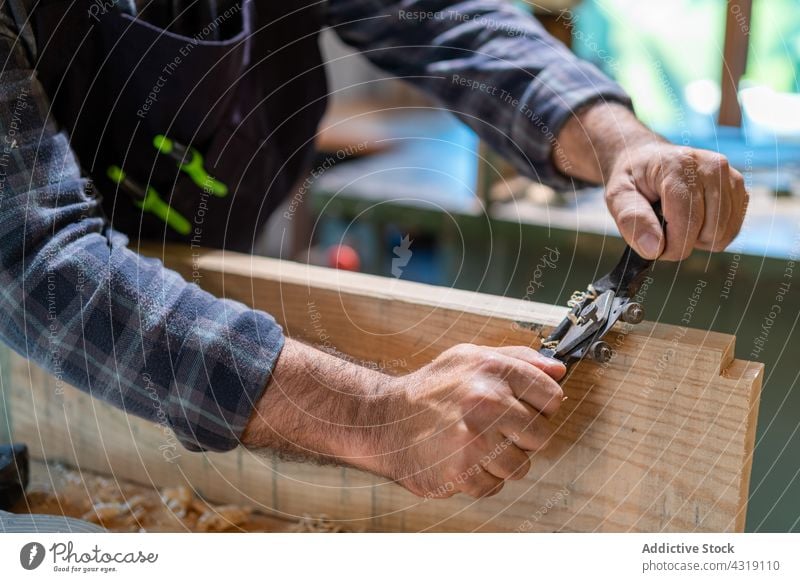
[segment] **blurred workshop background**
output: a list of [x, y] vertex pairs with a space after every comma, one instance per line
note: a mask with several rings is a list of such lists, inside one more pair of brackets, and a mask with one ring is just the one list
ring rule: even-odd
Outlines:
[[[681, 325], [688, 297], [701, 280], [707, 284], [689, 325], [737, 335], [737, 357], [765, 362], [766, 372], [753, 468], [747, 530], [752, 531], [800, 531], [800, 402], [797, 322], [800, 315], [800, 281], [792, 282], [800, 247], [800, 0], [673, 0], [669, 2], [642, 2], [638, 0], [541, 0], [518, 5], [535, 13], [555, 36], [621, 83], [631, 95], [640, 118], [674, 142], [721, 152], [744, 174], [753, 200], [744, 230], [727, 252], [713, 255], [699, 251], [681, 265], [658, 264], [646, 301], [648, 319]], [[301, 260], [381, 275], [563, 305], [571, 294], [610, 269], [624, 246], [605, 209], [601, 188], [561, 193], [517, 176], [466, 127], [403, 82], [389, 79], [327, 33], [324, 39], [332, 96], [321, 139], [318, 166], [302, 187], [310, 194], [304, 220], [292, 220], [296, 240], [312, 240], [311, 253]], [[263, 243], [270, 253], [296, 259], [284, 238]], [[789, 283], [780, 318], [769, 316], [776, 296]]]

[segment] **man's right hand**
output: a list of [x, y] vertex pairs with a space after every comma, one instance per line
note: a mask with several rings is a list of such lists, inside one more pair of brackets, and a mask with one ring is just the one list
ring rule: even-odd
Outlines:
[[559, 409], [564, 394], [556, 381], [566, 373], [564, 365], [525, 347], [489, 348], [466, 344], [455, 346], [418, 371], [403, 376], [391, 377], [341, 359], [292, 340], [287, 340], [270, 382], [242, 436], [244, 446], [275, 449], [293, 456], [348, 464], [394, 480], [418, 496], [448, 497], [461, 491], [477, 498], [499, 492], [505, 479], [520, 479], [531, 468], [527, 453], [545, 447], [552, 433], [547, 419]]
[[521, 479], [530, 469], [528, 453], [545, 447], [553, 433], [548, 420], [559, 408], [563, 399], [563, 392], [557, 382], [566, 371], [562, 363], [542, 356], [533, 349], [522, 347], [487, 348], [462, 343], [446, 351], [430, 364], [415, 372], [395, 379], [390, 385], [395, 397], [394, 417], [383, 472], [417, 495], [429, 497], [448, 497], [460, 491], [477, 498], [500, 492], [505, 479]]

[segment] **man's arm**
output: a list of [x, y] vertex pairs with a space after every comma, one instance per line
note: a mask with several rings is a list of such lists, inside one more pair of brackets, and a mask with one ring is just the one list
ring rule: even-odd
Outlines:
[[489, 348], [463, 344], [445, 351], [432, 363], [411, 374], [394, 378], [343, 360], [288, 338], [267, 391], [262, 397], [242, 437], [244, 446], [277, 450], [286, 456], [349, 465], [392, 479], [421, 497], [448, 497], [461, 491], [478, 498], [500, 492], [506, 479], [521, 479], [531, 468], [527, 453], [546, 447], [552, 432], [547, 419], [559, 409], [564, 395], [556, 381], [566, 373], [564, 365], [526, 347]]
[[573, 112], [590, 103], [612, 101], [631, 105], [624, 91], [592, 65], [579, 59], [545, 31], [539, 22], [507, 1], [497, 0], [328, 0], [328, 23], [341, 39], [360, 51], [377, 66], [421, 88], [472, 128], [488, 143], [525, 175], [560, 188], [572, 188], [580, 183], [556, 169], [552, 160], [561, 153], [554, 151], [558, 132]]
[[[693, 248], [720, 251], [730, 243], [741, 227], [747, 202], [743, 178], [717, 153], [670, 145], [643, 126], [632, 114], [630, 100], [622, 89], [589, 64], [578, 59], [560, 43], [549, 36], [535, 19], [500, 0], [329, 0], [329, 23], [342, 39], [364, 53], [373, 63], [415, 84], [438, 99], [527, 176], [563, 189], [594, 183], [605, 183], [608, 207], [626, 241], [645, 257], [672, 260], [686, 258]], [[661, 199], [668, 229], [664, 234], [649, 204]]]
[[398, 481], [419, 495], [446, 496], [461, 491], [477, 496], [498, 492], [505, 478], [520, 478], [530, 466], [526, 452], [542, 448], [549, 437], [546, 418], [559, 408], [562, 392], [555, 380], [565, 373], [563, 364], [545, 359], [529, 348], [488, 349], [465, 345], [448, 351], [420, 372], [393, 379], [284, 338], [273, 318], [235, 302], [217, 299], [185, 281], [155, 260], [140, 257], [127, 248], [125, 237], [108, 228], [100, 214], [99, 201], [87, 193], [87, 180], [82, 177], [66, 138], [47, 117], [48, 101], [17, 38], [13, 22], [0, 11], [0, 179], [0, 339], [53, 373], [56, 377], [129, 412], [172, 428], [187, 449], [228, 450], [242, 443], [250, 447], [270, 447], [294, 456], [351, 464]]
[[[724, 250], [733, 240], [743, 223], [748, 201], [743, 175], [729, 166], [727, 159], [718, 153], [673, 145], [643, 126], [627, 108], [614, 104], [595, 104], [578, 112], [568, 120], [558, 135], [558, 144], [564, 155], [555, 160], [560, 170], [588, 181], [605, 184], [607, 205], [624, 238], [640, 255], [651, 259], [680, 260], [689, 256], [693, 248], [715, 251]], [[661, 200], [663, 214], [667, 224], [665, 233], [650, 205]]]
[[238, 445], [240, 435], [266, 385], [284, 338], [273, 318], [231, 301], [220, 300], [186, 282], [156, 260], [142, 258], [127, 248], [125, 237], [109, 228], [102, 217], [99, 200], [91, 195], [64, 133], [59, 133], [48, 115], [50, 104], [31, 67], [6, 4], [0, 11], [0, 237], [0, 338], [17, 352], [44, 367], [58, 378], [131, 413], [170, 427], [188, 449], [228, 450]]

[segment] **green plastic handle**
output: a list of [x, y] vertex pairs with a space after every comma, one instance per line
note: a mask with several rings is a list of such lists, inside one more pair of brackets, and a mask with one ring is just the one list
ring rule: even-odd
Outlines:
[[126, 175], [124, 171], [118, 166], [112, 165], [107, 168], [107, 174], [110, 179], [117, 184], [121, 184], [125, 179]]
[[173, 149], [173, 141], [162, 134], [157, 134], [153, 139], [153, 144], [156, 149], [161, 153], [166, 154], [171, 154]]
[[144, 201], [138, 203], [140, 208], [157, 216], [177, 232], [183, 235], [188, 235], [191, 231], [191, 225], [187, 219], [178, 212], [172, 209], [170, 205], [165, 202], [151, 186], [147, 191], [147, 195]]
[[[112, 181], [128, 190], [138, 198], [133, 201], [143, 211], [152, 213], [180, 234], [187, 235], [191, 233], [191, 225], [187, 219], [163, 200], [154, 188], [148, 186], [146, 193], [142, 194], [142, 187], [131, 181], [127, 181], [127, 175], [120, 167], [113, 165], [107, 168], [107, 175]], [[139, 199], [143, 194], [144, 200]]]
[[181, 169], [199, 186], [205, 190], [209, 190], [212, 194], [218, 197], [225, 197], [228, 193], [228, 189], [225, 184], [211, 177], [205, 170], [203, 156], [196, 150], [192, 148], [192, 158], [189, 163], [181, 165]]
[[153, 139], [153, 145], [160, 153], [172, 156], [178, 164], [180, 169], [186, 173], [196, 185], [218, 197], [225, 197], [228, 193], [227, 185], [211, 177], [205, 169], [204, 164], [204, 159], [201, 153], [194, 148], [190, 148], [191, 156], [191, 160], [187, 163], [181, 163], [182, 158], [181, 155], [174, 151], [175, 147], [175, 143], [169, 138], [162, 134], [158, 134]]

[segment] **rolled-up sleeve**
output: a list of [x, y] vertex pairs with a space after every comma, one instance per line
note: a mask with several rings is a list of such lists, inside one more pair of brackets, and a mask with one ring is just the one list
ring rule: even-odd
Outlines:
[[554, 164], [555, 138], [568, 117], [581, 108], [597, 101], [612, 101], [631, 106], [631, 101], [622, 88], [589, 63], [579, 59], [558, 41], [552, 38], [532, 16], [502, 0], [328, 0], [328, 23], [344, 41], [360, 51], [377, 66], [416, 85], [437, 99], [526, 175], [559, 188], [566, 188], [581, 184], [560, 174]]
[[234, 448], [264, 389], [284, 342], [282, 330], [271, 316], [232, 301], [218, 299], [164, 267], [160, 261], [144, 258], [128, 249], [126, 238], [108, 226], [87, 180], [82, 176], [66, 136], [48, 118], [48, 100], [35, 76], [10, 17], [0, 16], [0, 57], [5, 62], [0, 75], [0, 327], [0, 337], [7, 345], [52, 373], [58, 381], [71, 384], [128, 412], [166, 426], [187, 449], [225, 451]]

